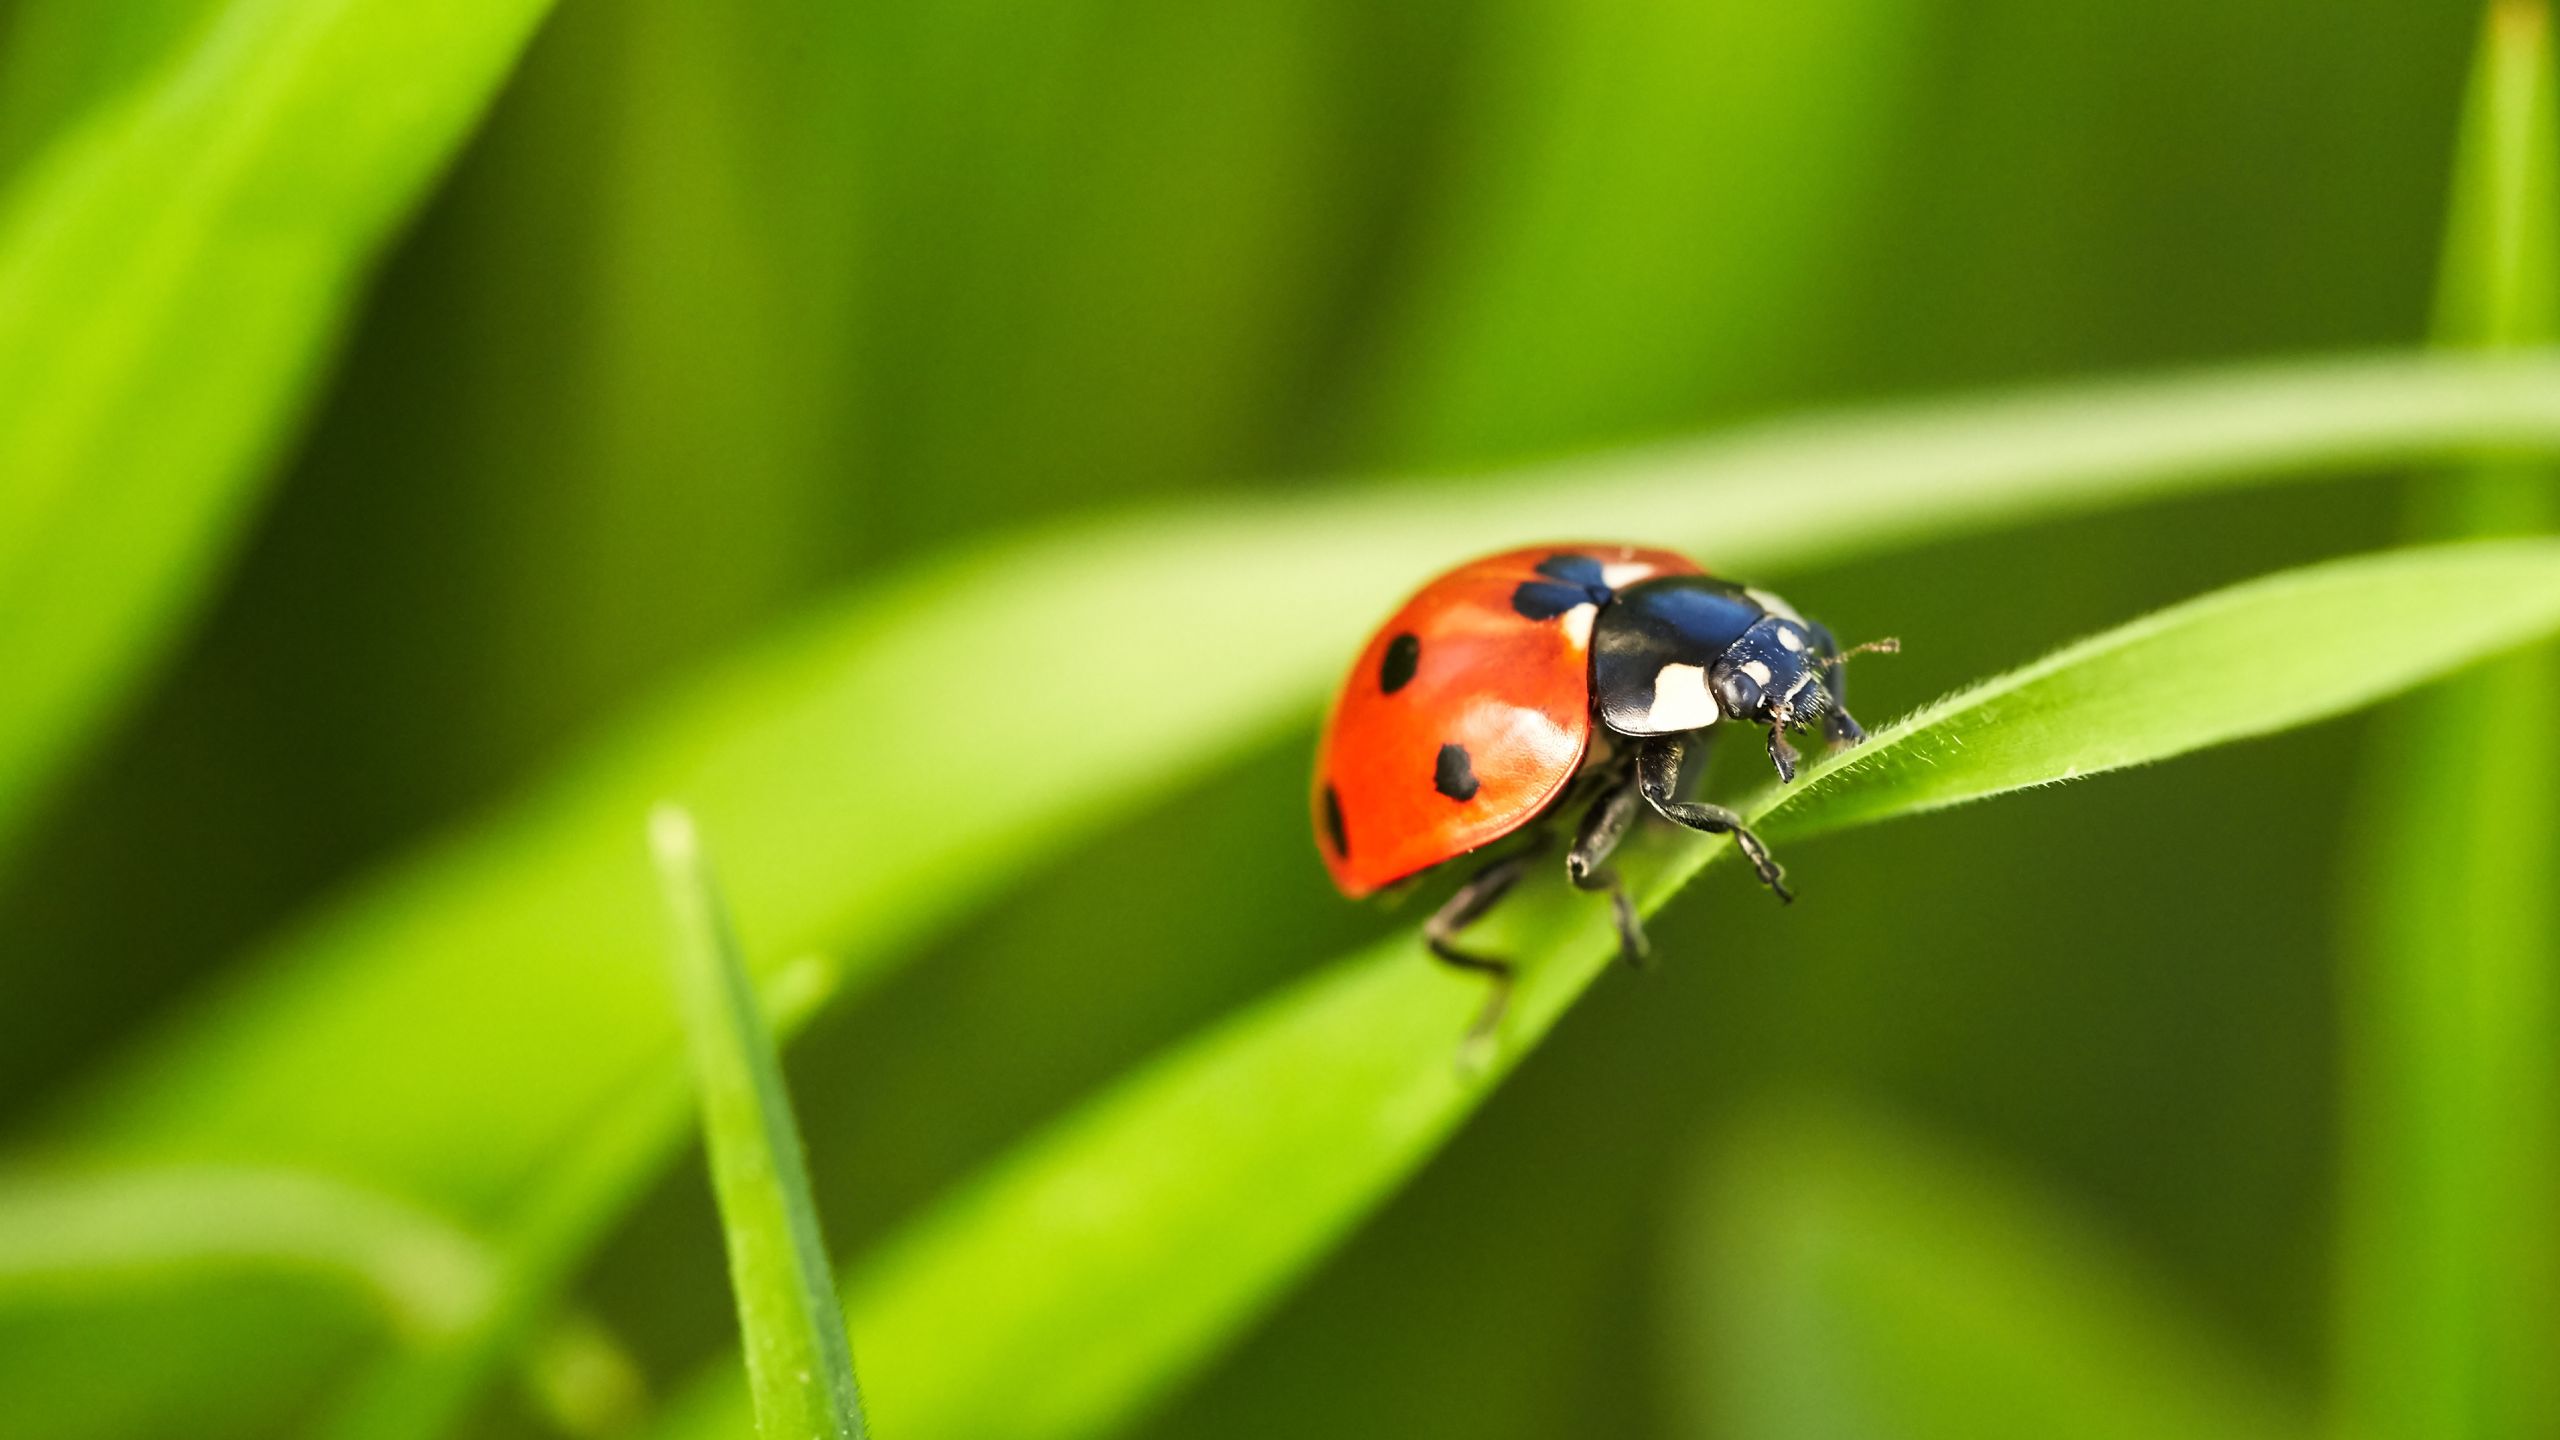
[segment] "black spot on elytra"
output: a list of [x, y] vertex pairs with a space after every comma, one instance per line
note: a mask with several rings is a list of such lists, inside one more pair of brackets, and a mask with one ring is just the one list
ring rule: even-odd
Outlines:
[[1604, 581], [1602, 565], [1593, 557], [1568, 553], [1551, 556], [1533, 568], [1548, 580], [1523, 582], [1516, 588], [1511, 602], [1516, 612], [1533, 621], [1550, 620], [1584, 603], [1607, 604], [1614, 596]]
[[1470, 800], [1479, 792], [1479, 782], [1472, 769], [1471, 756], [1464, 746], [1450, 742], [1440, 747], [1435, 767], [1434, 788], [1446, 797], [1462, 802]]
[[1582, 586], [1605, 588], [1602, 564], [1592, 557], [1573, 553], [1565, 553], [1552, 556], [1534, 567], [1537, 573], [1558, 580]]
[[1412, 680], [1417, 670], [1421, 643], [1417, 635], [1407, 632], [1398, 635], [1391, 640], [1382, 659], [1379, 672], [1379, 682], [1382, 693], [1393, 695]]
[[1344, 817], [1338, 794], [1333, 786], [1328, 783], [1323, 792], [1326, 830], [1337, 856], [1348, 859], [1348, 844]]

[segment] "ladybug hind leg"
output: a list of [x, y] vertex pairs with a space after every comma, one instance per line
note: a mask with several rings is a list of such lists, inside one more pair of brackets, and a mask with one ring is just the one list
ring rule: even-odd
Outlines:
[[1644, 741], [1637, 762], [1638, 788], [1644, 800], [1660, 815], [1686, 827], [1712, 834], [1731, 834], [1759, 879], [1784, 903], [1794, 898], [1785, 885], [1783, 873], [1765, 845], [1746, 825], [1737, 813], [1725, 807], [1678, 798], [1679, 780], [1684, 753], [1684, 736], [1667, 734]]
[[1629, 778], [1613, 783], [1584, 813], [1565, 863], [1571, 884], [1582, 890], [1609, 893], [1622, 955], [1628, 964], [1641, 967], [1647, 962], [1649, 946], [1636, 911], [1621, 877], [1605, 863], [1645, 804], [1639, 787]]
[[1468, 1050], [1479, 1050], [1490, 1040], [1506, 1011], [1517, 970], [1511, 961], [1461, 948], [1456, 942], [1457, 934], [1483, 917], [1514, 886], [1545, 847], [1543, 840], [1531, 848], [1492, 862], [1468, 879], [1424, 924], [1424, 939], [1432, 955], [1447, 965], [1486, 976], [1490, 993], [1466, 1036]]

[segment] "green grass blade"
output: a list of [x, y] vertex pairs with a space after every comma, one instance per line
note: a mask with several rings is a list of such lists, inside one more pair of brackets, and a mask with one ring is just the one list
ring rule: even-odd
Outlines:
[[457, 1333], [483, 1308], [495, 1282], [495, 1259], [480, 1242], [448, 1222], [401, 1199], [312, 1174], [231, 1167], [155, 1166], [21, 1175], [0, 1183], [0, 1307], [43, 1301], [78, 1300], [209, 1271], [290, 1271], [353, 1287], [373, 1301], [395, 1331], [415, 1343]]
[[[2353, 904], [2347, 918], [2345, 1133], [2335, 1397], [2339, 1433], [2380, 1440], [2547, 1433], [2560, 1423], [2560, 1389], [2547, 1348], [2560, 1316], [2560, 1248], [2550, 1239], [2550, 1201], [2560, 1190], [2560, 1008], [2551, 969], [2560, 941], [2552, 877], [2560, 872], [2560, 655], [2545, 647], [2489, 666], [2389, 717], [2369, 755]], [[2548, 7], [2536, 0], [2501, 0], [2487, 9], [2458, 152], [2436, 325], [2440, 344], [2483, 349], [2547, 343], [2560, 328], [2560, 135]], [[2419, 481], [2416, 528], [2429, 535], [2551, 529], [2560, 519], [2553, 471], [2541, 466], [2502, 466]]]
[[[458, 1433], [491, 1380], [529, 1344], [543, 1344], [542, 1322], [557, 1314], [573, 1275], [691, 1135], [696, 1119], [694, 1089], [680, 1066], [666, 1063], [598, 1120], [582, 1126], [567, 1154], [552, 1164], [497, 1240], [496, 1276], [488, 1302], [467, 1325], [386, 1358], [340, 1402], [321, 1433], [338, 1440], [427, 1440]], [[619, 1368], [606, 1363], [600, 1378], [581, 1380], [599, 1366], [569, 1364], [544, 1371], [550, 1409], [588, 1417], [581, 1428], [628, 1429], [637, 1386]], [[831, 961], [813, 955], [791, 963], [772, 977], [762, 1003], [778, 1039], [787, 1040], [833, 995], [840, 976]], [[555, 1326], [550, 1337], [576, 1341], [580, 1332]]]
[[545, 1], [229, 0], [133, 83], [102, 95], [57, 128], [0, 197], [0, 674], [9, 675], [9, 703], [0, 707], [0, 847], [57, 770], [162, 647], [252, 510], [263, 475], [370, 260], [468, 132], [546, 7]]
[[[1526, 962], [1518, 996], [1486, 1073], [1466, 1076], [1451, 1062], [1482, 987], [1429, 963], [1409, 932], [1351, 957], [1190, 1042], [1039, 1137], [858, 1267], [848, 1295], [876, 1405], [898, 1428], [939, 1435], [1050, 1440], [1103, 1432], [1197, 1364], [1411, 1173], [1606, 966], [1614, 949], [1603, 906], [1557, 886], [1532, 889], [1487, 919], [1485, 944]], [[2319, 565], [2221, 591], [2099, 636], [1885, 726], [1859, 751], [1826, 759], [1792, 787], [1763, 790], [1740, 807], [1775, 836], [1874, 821], [2156, 760], [2329, 717], [2560, 627], [2560, 542], [2516, 542], [2409, 551]], [[1623, 869], [1650, 911], [1731, 846], [1650, 832], [1631, 845]], [[739, 1433], [736, 1397], [710, 1395], [687, 1407], [666, 1433], [705, 1440]]]
[[1421, 240], [1412, 293], [1384, 343], [1383, 438], [1390, 454], [1429, 457], [1534, 452], [1577, 437], [1655, 433], [1771, 396], [1804, 393], [1829, 347], [1864, 328], [1851, 275], [1874, 240], [1890, 142], [1907, 120], [1905, 97], [1926, 56], [1924, 7], [1911, 0], [1804, 0], [1781, 6], [1715, 2], [1597, 7], [1566, 0], [1538, 0], [1483, 13], [1482, 35], [1467, 51], [1473, 81], [1460, 92], [1486, 106], [1456, 128], [1455, 173]]
[[[667, 1043], [665, 1012], [649, 985], [651, 886], [626, 841], [658, 796], [676, 794], [724, 838], [736, 897], [781, 954], [833, 950], [857, 989], [926, 932], [1061, 846], [1305, 716], [1363, 628], [1435, 563], [1534, 534], [1619, 533], [1688, 546], [1744, 574], [2264, 475], [2503, 446], [2560, 448], [2560, 359], [2490, 364], [2386, 356], [2107, 384], [1767, 425], [1715, 441], [1547, 467], [1469, 489], [1462, 504], [1427, 486], [1094, 525], [987, 548], [864, 591], [652, 708], [497, 814], [378, 879], [258, 957], [247, 978], [113, 1074], [88, 1131], [117, 1148], [321, 1162], [476, 1214], [491, 1213], [577, 1121]], [[1033, 712], [1110, 715], [1113, 722], [1044, 729], [1040, 762], [985, 779], [985, 804], [957, 793]], [[917, 705], [997, 653], [1026, 709]], [[1150, 643], [1126, 642], [1140, 615]]]
[[[637, 1386], [622, 1350], [591, 1318], [556, 1312], [564, 1263], [538, 1268], [406, 1200], [316, 1174], [244, 1167], [146, 1166], [19, 1174], [0, 1180], [0, 1319], [31, 1311], [29, 1319], [151, 1302], [206, 1278], [290, 1275], [364, 1298], [398, 1344], [385, 1378], [362, 1393], [372, 1404], [348, 1409], [364, 1423], [330, 1431], [350, 1437], [443, 1435], [472, 1393], [471, 1383], [522, 1353], [529, 1384], [552, 1411], [578, 1417], [619, 1416], [628, 1431]], [[661, 1113], [659, 1154], [672, 1149], [691, 1097], [670, 1086]], [[602, 1218], [619, 1215], [635, 1182], [625, 1175]]]
[[2238, 1358], [2241, 1348], [2163, 1288], [2147, 1266], [2049, 1193], [1909, 1131], [1870, 1118], [1791, 1110], [1759, 1115], [1702, 1170], [1665, 1294], [1675, 1393], [1689, 1433], [1753, 1440], [2042, 1440], [2067, 1434], [2078, 1440], [2267, 1440], [2309, 1434], [2309, 1419]]
[[689, 816], [671, 806], [652, 816], [650, 835], [675, 923], [674, 983], [699, 1093], [710, 1168], [726, 1240], [758, 1430], [772, 1440], [857, 1440], [866, 1433], [845, 1330], [776, 1049]]

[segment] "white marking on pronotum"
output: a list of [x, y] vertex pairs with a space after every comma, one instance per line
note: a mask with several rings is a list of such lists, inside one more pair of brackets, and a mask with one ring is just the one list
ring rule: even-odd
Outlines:
[[1704, 668], [1691, 664], [1671, 664], [1658, 671], [1646, 722], [1655, 733], [1670, 733], [1701, 728], [1715, 723], [1720, 717], [1720, 710], [1707, 688]]
[[1791, 652], [1801, 653], [1805, 648], [1805, 642], [1801, 634], [1791, 626], [1779, 626], [1776, 632], [1782, 647]]
[[1655, 567], [1648, 563], [1639, 561], [1604, 563], [1602, 567], [1603, 584], [1614, 590], [1647, 578], [1654, 573]]
[[1577, 648], [1588, 648], [1590, 643], [1599, 607], [1596, 603], [1588, 602], [1571, 607], [1563, 616], [1565, 632]]
[[1765, 663], [1755, 659], [1742, 662], [1737, 668], [1759, 685], [1766, 686], [1772, 678], [1772, 672]]
[[1785, 619], [1802, 623], [1803, 619], [1786, 601], [1770, 592], [1756, 588], [1745, 587], [1745, 594], [1766, 611]]

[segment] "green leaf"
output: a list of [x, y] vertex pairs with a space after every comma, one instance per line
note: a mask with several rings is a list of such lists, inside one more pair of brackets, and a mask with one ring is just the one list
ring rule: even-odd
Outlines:
[[[2347, 923], [2345, 1129], [2335, 1395], [2340, 1432], [2374, 1440], [2548, 1433], [2560, 1420], [2560, 1387], [2546, 1351], [2560, 1319], [2560, 1248], [2551, 1241], [2550, 1200], [2560, 1189], [2560, 1004], [2551, 970], [2560, 935], [2551, 877], [2560, 873], [2560, 656], [2546, 647], [2487, 667], [2387, 718], [2368, 757]], [[2439, 343], [2482, 350], [2548, 342], [2560, 329], [2560, 133], [2548, 8], [2536, 0], [2500, 0], [2486, 11], [2457, 157], [2437, 316]], [[2418, 481], [2415, 529], [2430, 535], [2550, 529], [2560, 517], [2550, 468], [2508, 464]]]
[[[65, 1312], [94, 1313], [189, 1293], [190, 1281], [287, 1275], [363, 1298], [398, 1342], [397, 1355], [333, 1432], [348, 1438], [443, 1435], [486, 1375], [523, 1348], [528, 1381], [548, 1409], [567, 1416], [630, 1418], [637, 1383], [619, 1346], [589, 1318], [554, 1314], [561, 1279], [584, 1246], [509, 1254], [408, 1201], [312, 1173], [243, 1167], [141, 1166], [19, 1174], [0, 1179], [0, 1318], [22, 1311], [38, 1326]], [[638, 1179], [625, 1165], [595, 1225], [621, 1213]], [[682, 1126], [661, 1120], [650, 1158], [661, 1156]], [[659, 1104], [650, 1109], [685, 1116], [686, 1106]], [[130, 1394], [138, 1377], [126, 1376], [118, 1390]], [[796, 985], [807, 986], [810, 972], [795, 968]]]
[[1855, 288], [1844, 284], [1874, 236], [1888, 144], [1906, 118], [1901, 103], [1923, 56], [1922, 7], [1909, 0], [1802, 0], [1772, 7], [1747, 0], [1677, 0], [1614, 6], [1533, 0], [1484, 10], [1466, 94], [1485, 106], [1459, 127], [1453, 193], [1423, 238], [1409, 310], [1388, 342], [1391, 453], [1430, 457], [1532, 451], [1589, 436], [1655, 433], [1745, 401], [1803, 392], [1825, 346], [1862, 332]]
[[171, 1166], [23, 1174], [0, 1183], [0, 1307], [44, 1301], [82, 1300], [127, 1287], [164, 1285], [176, 1278], [213, 1271], [288, 1271], [351, 1287], [373, 1301], [395, 1331], [418, 1343], [456, 1332], [481, 1310], [494, 1286], [495, 1263], [485, 1246], [449, 1222], [396, 1197], [311, 1174], [235, 1167]]
[[1759, 1115], [1701, 1171], [1664, 1298], [1685, 1432], [1766, 1440], [2001, 1440], [2072, 1436], [2095, 1440], [2264, 1440], [2308, 1433], [2307, 1419], [2238, 1358], [2239, 1347], [2152, 1278], [2157, 1271], [2044, 1190], [1875, 1118], [1790, 1110]]
[[[0, 846], [74, 750], [150, 665], [251, 514], [264, 475], [372, 258], [466, 134], [547, 5], [541, 0], [465, 0], [427, 6], [392, 0], [229, 0], [145, 65], [62, 122], [0, 195], [0, 618], [0, 673], [9, 676], [10, 704], [0, 708]], [[23, 18], [29, 35], [105, 30], [45, 23], [75, 0], [58, 0]]]
[[[2126, 382], [1774, 424], [1712, 441], [1545, 467], [1451, 495], [1431, 486], [1224, 506], [1080, 527], [981, 549], [864, 589], [635, 717], [544, 784], [348, 897], [258, 957], [244, 980], [124, 1065], [90, 1107], [88, 1133], [117, 1149], [315, 1162], [483, 1214], [528, 1180], [565, 1133], [668, 1041], [666, 1012], [648, 987], [650, 880], [626, 841], [659, 796], [678, 795], [724, 839], [737, 905], [759, 924], [762, 953], [838, 952], [857, 990], [930, 930], [1050, 853], [1304, 718], [1366, 624], [1435, 564], [1535, 534], [1620, 533], [1695, 548], [1721, 566], [1753, 574], [1969, 530], [2281, 473], [2504, 446], [2560, 448], [2560, 360], [2467, 362], [2381, 357]], [[1111, 717], [1108, 722], [1043, 727], [1038, 764], [993, 768], [1029, 722], [1053, 713]], [[977, 685], [993, 655], [1006, 657], [1001, 688]]]
[[[1428, 961], [1410, 932], [1353, 956], [1182, 1046], [1022, 1148], [855, 1268], [848, 1299], [878, 1412], [917, 1434], [1050, 1440], [1105, 1431], [1203, 1360], [1410, 1174], [1607, 965], [1615, 947], [1602, 906], [1555, 885], [1508, 902], [1482, 926], [1488, 945], [1525, 962], [1520, 992], [1485, 1073], [1464, 1075], [1451, 1061], [1482, 988]], [[2405, 551], [2314, 566], [2218, 592], [2125, 626], [1935, 704], [1738, 806], [1773, 836], [1865, 823], [2129, 766], [2332, 716], [2560, 627], [2560, 542], [2513, 542]], [[1622, 868], [1650, 911], [1731, 845], [1655, 833], [1638, 838]], [[666, 1432], [705, 1440], [738, 1433], [736, 1397], [706, 1392]]]
[[692, 1055], [713, 1182], [722, 1220], [759, 1432], [775, 1440], [815, 1437], [857, 1440], [866, 1433], [848, 1344], [780, 1061], [689, 815], [669, 806], [653, 816], [650, 835], [675, 924], [674, 975], [677, 1001]]
[[[427, 1440], [458, 1433], [493, 1376], [529, 1345], [569, 1349], [565, 1361], [533, 1367], [538, 1393], [552, 1411], [578, 1418], [572, 1429], [629, 1430], [639, 1381], [614, 1361], [614, 1350], [591, 1341], [570, 1316], [541, 1329], [542, 1322], [555, 1315], [576, 1272], [693, 1131], [697, 1115], [693, 1086], [671, 1055], [602, 1115], [581, 1125], [567, 1152], [552, 1164], [494, 1241], [494, 1276], [487, 1300], [467, 1322], [393, 1354], [358, 1382], [333, 1412], [323, 1432], [335, 1440]], [[784, 967], [770, 980], [761, 1003], [778, 1037], [787, 1040], [833, 995], [840, 976], [831, 961], [811, 955]]]

